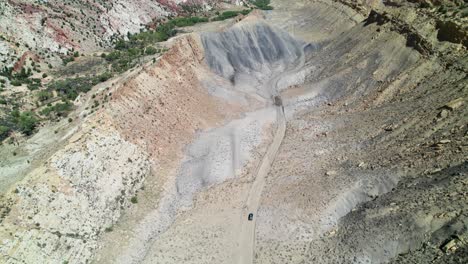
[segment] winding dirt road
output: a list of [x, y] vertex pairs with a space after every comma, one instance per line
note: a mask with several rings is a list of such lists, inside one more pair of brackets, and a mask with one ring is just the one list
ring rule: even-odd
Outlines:
[[[262, 191], [265, 185], [265, 178], [269, 172], [272, 164], [276, 156], [285, 135], [286, 126], [286, 122], [283, 107], [279, 106], [277, 110], [278, 127], [275, 136], [264, 157], [260, 165], [257, 169], [255, 181], [250, 189], [246, 205], [243, 211], [241, 222], [242, 223], [241, 232], [239, 238], [239, 244], [237, 252], [237, 264], [249, 264], [253, 263], [254, 250], [255, 246], [255, 229], [257, 213], [261, 197]], [[253, 221], [248, 221], [247, 217], [249, 213], [253, 213], [254, 215]]]

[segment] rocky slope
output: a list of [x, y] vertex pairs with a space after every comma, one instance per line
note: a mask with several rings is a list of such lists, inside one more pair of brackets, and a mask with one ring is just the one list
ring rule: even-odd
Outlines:
[[[28, 177], [14, 188], [11, 202], [16, 205], [8, 209], [8, 216], [2, 216], [2, 262], [13, 263], [20, 260], [29, 263], [41, 262], [46, 263], [60, 263], [65, 260], [71, 263], [84, 263], [90, 260], [97, 246], [97, 238], [114, 224], [120, 216], [120, 212], [136, 201], [136, 192], [142, 188], [144, 179], [152, 189], [152, 195], [157, 197], [161, 194], [154, 190], [162, 188], [169, 175], [163, 172], [172, 168], [174, 162], [180, 158], [180, 152], [197, 130], [210, 126], [223, 118], [218, 109], [220, 105], [197, 86], [196, 68], [199, 63], [200, 55], [190, 47], [196, 44], [190, 38], [180, 42], [159, 61], [138, 73], [130, 76], [120, 86], [102, 92], [113, 95], [105, 107], [68, 128], [71, 134], [59, 139], [65, 147], [50, 156], [47, 161], [29, 173]], [[177, 89], [167, 89], [176, 85]], [[204, 101], [203, 105], [199, 105], [198, 101]]]
[[242, 1], [190, 0], [163, 0], [153, 1], [147, 0], [117, 1], [89, 1], [85, 0], [71, 1], [56, 1], [11, 0], [0, 3], [0, 70], [5, 66], [11, 66], [20, 58], [31, 52], [41, 60], [53, 63], [52, 57], [74, 50], [87, 54], [110, 46], [111, 41], [119, 37], [125, 36], [129, 33], [136, 33], [151, 24], [165, 19], [169, 16], [174, 16], [189, 12], [186, 10], [208, 10], [222, 2], [231, 2], [238, 5], [244, 4]]
[[[466, 81], [466, 50], [462, 41], [440, 42], [436, 20], [431, 20], [434, 14], [408, 6], [396, 8], [386, 6], [369, 13], [368, 17], [331, 41], [323, 50], [310, 55], [307, 66], [311, 70], [304, 83], [284, 92], [291, 116], [282, 148], [270, 175], [259, 214], [256, 251], [257, 263], [384, 263], [399, 255], [394, 263], [463, 263], [468, 258], [466, 254], [466, 174], [466, 107], [462, 107], [468, 93]], [[342, 17], [342, 13], [328, 4], [327, 17]], [[316, 3], [321, 9], [324, 3]], [[312, 40], [316, 37], [309, 31]], [[319, 17], [317, 23], [323, 23]]]

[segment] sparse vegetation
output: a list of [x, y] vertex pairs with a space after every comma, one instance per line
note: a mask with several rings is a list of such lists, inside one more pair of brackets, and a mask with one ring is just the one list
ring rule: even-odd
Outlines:
[[238, 11], [226, 11], [217, 16], [218, 17], [213, 18], [214, 21], [219, 21], [224, 20], [238, 16], [239, 14], [246, 15], [250, 13], [252, 11], [249, 9], [244, 9], [246, 10]]
[[163, 51], [154, 46], [156, 43], [168, 40], [171, 37], [177, 33], [176, 27], [181, 27], [192, 26], [198, 23], [208, 22], [208, 18], [194, 16], [192, 17], [181, 17], [172, 19], [165, 23], [158, 26], [156, 29], [144, 31], [136, 34], [128, 34], [126, 39], [120, 39], [115, 42], [115, 50], [107, 54], [101, 54], [101, 57], [105, 59], [112, 64], [112, 70], [118, 73], [123, 72], [135, 66], [141, 57], [148, 55], [153, 55]]
[[12, 116], [14, 118], [13, 121], [17, 126], [19, 131], [26, 135], [31, 135], [34, 130], [35, 129], [38, 122], [37, 118], [35, 117], [34, 113], [33, 113], [29, 111], [20, 113], [19, 111], [13, 111]]
[[274, 8], [270, 6], [270, 2], [272, 1], [268, 0], [255, 0], [251, 2], [253, 3], [251, 4], [253, 4], [258, 8], [264, 10], [271, 10]]
[[74, 100], [81, 93], [85, 93], [91, 90], [93, 86], [101, 82], [107, 81], [108, 79], [112, 77], [112, 73], [107, 72], [100, 75], [93, 77], [83, 77], [71, 78], [63, 80], [59, 80], [52, 82], [48, 85], [49, 90], [54, 90], [65, 100]]
[[193, 2], [189, 2], [186, 4], [180, 4], [180, 5], [182, 9], [185, 13], [192, 14], [200, 12], [203, 10], [203, 6], [199, 4], [194, 4]]
[[147, 47], [146, 46], [145, 53], [147, 55], [153, 55], [157, 53], [158, 51], [157, 49], [151, 46]]
[[37, 93], [38, 100], [42, 102], [45, 101], [49, 100], [53, 96], [51, 92], [46, 90], [44, 90]]
[[177, 27], [181, 27], [192, 26], [198, 23], [208, 22], [209, 20], [208, 18], [202, 17], [193, 16], [191, 17], [181, 17], [170, 20], [167, 24], [168, 24], [171, 26]]
[[67, 56], [69, 57], [64, 57], [62, 60], [63, 65], [67, 65], [69, 63], [74, 61], [75, 59], [75, 57], [73, 56]]
[[[154, 55], [165, 51], [155, 45], [159, 42], [166, 41], [177, 33], [177, 28], [189, 26], [210, 21], [205, 17], [192, 16], [174, 18], [159, 25], [154, 30], [148, 30], [135, 34], [128, 34], [126, 39], [118, 39], [115, 43], [113, 52], [100, 54], [110, 65], [109, 71], [93, 76], [80, 76], [53, 80], [44, 88], [41, 80], [50, 76], [46, 73], [41, 74], [42, 79], [31, 78], [33, 72], [41, 72], [40, 65], [30, 58], [30, 67], [24, 67], [15, 72], [11, 66], [0, 69], [0, 76], [6, 77], [0, 79], [0, 89], [4, 89], [6, 85], [19, 86], [26, 85], [29, 90], [33, 91], [37, 90], [33, 98], [37, 98], [36, 104], [37, 110], [20, 112], [19, 110], [22, 105], [18, 103], [17, 98], [0, 98], [0, 111], [7, 113], [0, 118], [0, 141], [4, 140], [14, 131], [20, 132], [26, 135], [32, 135], [40, 121], [49, 120], [54, 120], [68, 116], [69, 112], [73, 109], [73, 101], [81, 94], [90, 91], [96, 84], [106, 81], [116, 73], [121, 73], [137, 65], [142, 57]], [[72, 50], [62, 57], [62, 65], [67, 65], [82, 55], [78, 51]], [[195, 13], [197, 6], [187, 7], [186, 12]], [[100, 107], [100, 102], [96, 100], [92, 106], [93, 110]], [[233, 17], [233, 14], [227, 13], [220, 17]], [[75, 63], [69, 67], [79, 68], [79, 64]], [[136, 204], [138, 198], [134, 197], [130, 200]], [[47, 63], [49, 69], [53, 68], [51, 64]], [[47, 22], [44, 18], [42, 23]], [[70, 117], [69, 122], [73, 120]]]
[[0, 141], [1, 141], [6, 138], [7, 138], [10, 131], [11, 130], [7, 127], [2, 125], [0, 125]]
[[43, 109], [40, 113], [42, 115], [47, 116], [51, 118], [64, 117], [68, 115], [68, 114], [72, 109], [72, 105], [69, 100], [65, 100], [65, 101], [61, 103], [57, 103], [54, 105], [50, 105]]
[[10, 80], [11, 85], [16, 86], [20, 86], [23, 84], [30, 84], [36, 81], [28, 78], [32, 75], [32, 69], [23, 67], [19, 72], [15, 73], [13, 72], [13, 68], [11, 67], [4, 67], [0, 72], [0, 76], [3, 76]]
[[12, 131], [18, 131], [26, 135], [31, 135], [35, 129], [38, 123], [38, 120], [34, 113], [29, 111], [21, 112], [18, 110], [13, 110], [7, 118], [0, 119], [0, 141], [5, 139]]

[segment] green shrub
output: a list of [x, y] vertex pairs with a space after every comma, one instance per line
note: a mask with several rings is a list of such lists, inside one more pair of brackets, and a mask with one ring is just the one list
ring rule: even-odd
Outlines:
[[22, 82], [18, 80], [12, 80], [11, 83], [11, 85], [16, 86], [21, 86], [22, 84]]
[[99, 75], [92, 78], [87, 77], [83, 77], [71, 78], [63, 80], [58, 80], [53, 82], [49, 84], [48, 89], [57, 91], [61, 95], [63, 99], [71, 100], [75, 100], [77, 96], [81, 93], [85, 93], [91, 90], [93, 86], [101, 82], [107, 81], [108, 79], [112, 77], [112, 74], [108, 72]]
[[45, 116], [49, 116], [52, 111], [53, 113], [53, 107], [49, 106], [47, 107], [46, 107], [40, 111], [40, 114]]
[[274, 8], [270, 6], [269, 6], [271, 1], [269, 0], [255, 0], [251, 3], [253, 4], [258, 8], [264, 10], [271, 10]]
[[192, 16], [194, 17], [181, 17], [170, 20], [168, 23], [169, 24], [173, 26], [180, 27], [192, 26], [198, 23], [208, 22], [208, 18], [200, 17]]
[[41, 86], [42, 88], [41, 84], [35, 83], [28, 83], [27, 86], [28, 89], [32, 91], [39, 89]]
[[68, 57], [66, 57], [62, 59], [63, 65], [67, 65], [69, 63], [74, 61], [76, 59], [72, 56]]
[[239, 14], [246, 15], [250, 13], [252, 11], [248, 9], [244, 9], [246, 10], [238, 11], [226, 11], [219, 15], [212, 20], [216, 21], [220, 21], [235, 17], [239, 15]]
[[[96, 77], [99, 82], [104, 82], [110, 79], [111, 77], [112, 79], [112, 74], [110, 72], [106, 72]], [[96, 83], [97, 85], [96, 81], [95, 79], [93, 83]]]
[[39, 100], [40, 101], [42, 102], [47, 100], [51, 98], [52, 98], [52, 93], [49, 91], [44, 90], [39, 92], [38, 92], [37, 96]]
[[68, 112], [70, 112], [72, 108], [72, 104], [68, 101], [63, 102], [65, 103], [58, 103], [53, 106], [53, 110], [56, 114], [58, 116], [64, 116], [68, 115]]
[[121, 55], [121, 52], [119, 51], [114, 51], [112, 52], [107, 55], [103, 54], [105, 59], [110, 62], [114, 61], [119, 59]]
[[80, 78], [75, 78], [55, 81], [49, 84], [49, 89], [52, 89], [57, 91], [62, 97], [66, 99], [73, 100], [82, 92], [88, 92], [91, 88], [93, 85], [90, 79], [89, 78], [85, 78], [79, 77]]
[[10, 128], [6, 126], [0, 125], [0, 142], [4, 140], [6, 138], [7, 138], [11, 130]]
[[15, 122], [17, 126], [19, 131], [28, 136], [32, 134], [37, 125], [38, 121], [34, 114], [33, 113], [28, 111], [26, 112], [21, 113], [17, 110], [16, 110], [11, 113], [14, 122]]
[[147, 46], [149, 47], [146, 47], [145, 52], [146, 55], [153, 55], [157, 53], [157, 49], [151, 46]]
[[32, 75], [31, 69], [29, 68], [27, 69], [23, 67], [20, 72], [13, 75], [13, 79], [14, 78], [18, 80], [24, 80], [28, 78], [28, 77]]
[[7, 67], [5, 66], [0, 72], [0, 76], [3, 76], [9, 78], [7, 79], [11, 79], [12, 75], [13, 67]]
[[68, 114], [72, 109], [72, 104], [68, 101], [63, 102], [65, 103], [58, 103], [52, 106], [47, 106], [39, 113], [45, 116], [49, 116], [53, 113], [56, 117], [63, 117], [68, 115]]
[[165, 41], [177, 33], [176, 27], [191, 26], [203, 22], [208, 22], [208, 18], [193, 16], [195, 17], [181, 17], [172, 19], [165, 23], [160, 25], [154, 30], [145, 31], [135, 34], [127, 34], [127, 40], [123, 39], [118, 39], [114, 44], [115, 51], [108, 54], [101, 54], [101, 57], [112, 63], [112, 72], [123, 72], [131, 68], [136, 65], [138, 59], [145, 55], [154, 55], [159, 51], [153, 47], [154, 43]]

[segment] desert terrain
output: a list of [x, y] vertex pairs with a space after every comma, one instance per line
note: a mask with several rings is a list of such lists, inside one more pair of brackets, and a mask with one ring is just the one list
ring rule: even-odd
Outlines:
[[[263, 1], [198, 1], [196, 10], [185, 5], [191, 1], [113, 1], [104, 13], [103, 3], [86, 4], [80, 16], [93, 17], [90, 12], [101, 13], [92, 41], [66, 46], [47, 32], [19, 33], [0, 27], [5, 37], [0, 44], [5, 66], [32, 55], [14, 57], [41, 37], [43, 41], [26, 54], [39, 54], [37, 64], [52, 70], [31, 75], [43, 77], [43, 87], [36, 91], [16, 73], [7, 78], [0, 93], [10, 105], [12, 98], [20, 98], [18, 120], [34, 116], [42, 121], [31, 130], [25, 130], [21, 122], [11, 128], [0, 147], [0, 263], [204, 263], [255, 264], [280, 263], [468, 263], [468, 63], [467, 4], [462, 1], [422, 1], [274, 0]], [[21, 25], [25, 26], [39, 12], [57, 13], [59, 5], [52, 1], [42, 9], [29, 7], [20, 1], [10, 1], [3, 10], [7, 23], [18, 23], [12, 18], [19, 6], [32, 12], [21, 14]], [[97, 77], [88, 89], [76, 94], [62, 88], [60, 76], [73, 76], [71, 83]], [[35, 104], [30, 100], [40, 91], [50, 92], [49, 97]], [[72, 105], [64, 117], [56, 105]], [[44, 114], [47, 107], [55, 109], [57, 117]], [[67, 6], [66, 11], [78, 8], [80, 1]], [[120, 63], [126, 54], [133, 54], [125, 65]], [[39, 53], [50, 47], [50, 58]], [[183, 16], [199, 15], [188, 23]], [[61, 18], [53, 15], [49, 26]], [[156, 29], [141, 26], [154, 22]], [[9, 44], [13, 36], [20, 45]], [[26, 66], [36, 60], [24, 59]], [[24, 81], [17, 87], [12, 81]], [[169, 24], [169, 31], [159, 30]], [[69, 52], [74, 59], [67, 61]]]

